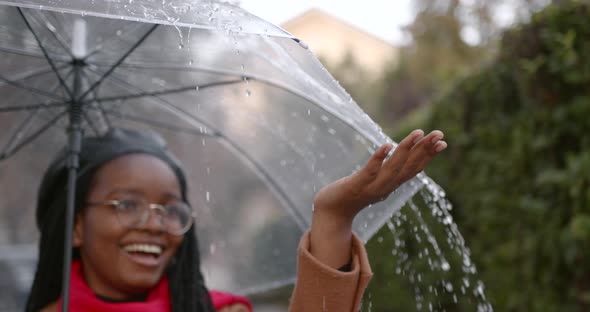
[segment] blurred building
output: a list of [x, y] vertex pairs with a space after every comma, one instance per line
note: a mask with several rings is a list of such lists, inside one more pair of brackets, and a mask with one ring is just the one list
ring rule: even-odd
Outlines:
[[381, 39], [319, 9], [311, 9], [282, 24], [281, 27], [306, 43], [315, 54], [330, 68], [336, 67], [344, 62], [351, 62], [350, 58], [376, 78], [380, 77], [389, 62], [397, 63], [399, 55], [399, 49], [386, 41]]

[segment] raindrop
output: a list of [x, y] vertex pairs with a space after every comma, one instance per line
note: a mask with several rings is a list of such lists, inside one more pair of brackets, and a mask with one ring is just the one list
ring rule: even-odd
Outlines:
[[377, 242], [380, 243], [384, 242], [382, 241], [384, 240], [382, 236], [380, 236], [377, 238]]
[[180, 43], [178, 47], [179, 50], [184, 48], [184, 44], [182, 43]]
[[307, 111], [307, 115], [311, 115], [311, 111], [309, 108]]
[[193, 61], [194, 60], [190, 59], [188, 64], [191, 65], [193, 65]]
[[211, 245], [210, 243], [209, 249], [211, 250], [209, 250], [211, 255], [215, 254], [216, 248], [216, 246], [213, 242]]
[[446, 261], [443, 260], [442, 264], [441, 262], [441, 269], [445, 271], [449, 271], [450, 269], [450, 264]]
[[448, 215], [444, 218], [443, 223], [446, 225], [448, 225], [452, 223], [453, 221], [451, 215]]
[[206, 201], [209, 202], [210, 202], [210, 193], [208, 190], [206, 193]]
[[206, 174], [209, 175], [210, 175], [211, 171], [210, 167], [207, 167], [206, 170]]
[[121, 36], [122, 34], [122, 30], [117, 30], [116, 33], [117, 36]]
[[250, 90], [246, 90], [246, 95], [247, 97], [251, 96], [251, 91]]
[[198, 85], [195, 87], [195, 90], [198, 92], [200, 88]]
[[327, 131], [332, 135], [335, 135], [336, 134], [336, 130], [335, 130], [331, 128]]
[[242, 64], [241, 63], [240, 67], [242, 71], [245, 69], [244, 65]]
[[445, 287], [448, 292], [452, 292], [453, 290], [453, 285], [449, 282], [448, 281], [445, 285]]
[[327, 122], [330, 120], [328, 116], [324, 115], [322, 115], [321, 118], [322, 121]]

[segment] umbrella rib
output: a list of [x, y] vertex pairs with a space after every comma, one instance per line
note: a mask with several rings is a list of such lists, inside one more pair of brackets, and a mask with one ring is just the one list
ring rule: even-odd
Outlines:
[[127, 57], [139, 47], [148, 37], [158, 26], [158, 24], [155, 24], [121, 57], [104, 73], [102, 77], [101, 77], [88, 89], [77, 99], [82, 100], [108, 77], [123, 61], [127, 59]]
[[[25, 52], [17, 49], [4, 47], [0, 47], [0, 52], [11, 54], [14, 54], [22, 56], [32, 57], [37, 58], [44, 59], [44, 56], [42, 55], [36, 54], [29, 52]], [[65, 62], [62, 60], [56, 60], [59, 62]]]
[[83, 118], [93, 131], [97, 136], [100, 135], [100, 132], [96, 126], [96, 125], [88, 115], [86, 110], [83, 109], [82, 112], [82, 116]]
[[32, 27], [21, 8], [17, 8], [20, 15], [24, 21], [27, 27], [34, 37], [42, 51], [45, 58], [50, 65], [56, 75], [62, 86], [65, 89], [69, 96], [73, 99], [74, 97], [71, 90], [70, 90], [61, 76], [58, 71], [53, 61], [49, 56], [47, 51], [43, 45], [37, 34]]
[[[120, 68], [149, 69], [172, 70], [177, 71], [200, 72], [206, 72], [216, 74], [231, 75], [240, 76], [252, 81], [257, 81], [267, 85], [281, 89], [287, 92], [304, 99], [311, 103], [316, 107], [326, 113], [334, 117], [350, 128], [368, 138], [371, 137], [363, 130], [359, 127], [345, 120], [337, 114], [335, 110], [327, 108], [322, 105], [318, 105], [318, 102], [307, 94], [292, 88], [285, 84], [277, 81], [274, 81], [260, 75], [256, 75], [250, 74], [246, 75], [235, 71], [227, 70], [221, 70], [212, 68], [177, 66], [163, 66], [147, 63], [132, 63], [130, 64], [123, 64]], [[101, 66], [97, 62], [92, 65]], [[373, 142], [373, 143], [377, 144], [379, 143]]]
[[57, 121], [68, 113], [68, 110], [66, 109], [47, 122], [46, 124], [41, 127], [35, 132], [23, 140], [10, 151], [8, 153], [4, 153], [0, 154], [0, 161], [4, 160], [11, 156], [15, 154], [21, 149], [25, 146], [33, 141], [42, 134], [55, 124]]
[[51, 33], [54, 38], [61, 46], [68, 55], [73, 59], [74, 57], [71, 51], [68, 47], [63, 38], [57, 34], [54, 30], [50, 29], [47, 25], [50, 22], [44, 14], [39, 14], [45, 23], [44, 27]]
[[[265, 182], [268, 183], [275, 192], [278, 197], [291, 213], [296, 223], [303, 232], [307, 227], [304, 216], [298, 211], [295, 204], [290, 199], [282, 188], [276, 184], [269, 173], [263, 167], [235, 142], [214, 127], [210, 125], [205, 121], [193, 115], [188, 113], [165, 100], [157, 96], [153, 96], [165, 107], [173, 111], [181, 113], [182, 115], [190, 117], [193, 122], [197, 122], [214, 131], [215, 137], [219, 138], [227, 144], [230, 148], [234, 150], [234, 154], [245, 159], [249, 163], [250, 163]], [[144, 91], [144, 90], [124, 80], [120, 80], [120, 82], [140, 91]]]
[[[186, 133], [198, 136], [217, 137], [221, 134], [216, 132], [214, 133], [208, 133], [204, 131], [198, 131], [194, 129], [187, 128], [175, 126], [170, 124], [154, 120], [128, 114], [112, 111], [114, 110], [106, 110], [103, 108], [104, 113], [117, 118], [127, 120], [144, 124], [151, 126], [155, 126], [162, 129], [180, 132]], [[95, 107], [91, 109], [96, 109]]]
[[65, 106], [69, 104], [69, 102], [52, 102], [50, 103], [44, 103], [28, 105], [16, 106], [10, 106], [0, 107], [0, 113], [10, 112], [25, 111], [38, 109], [42, 108], [46, 109]]
[[198, 90], [220, 86], [229, 85], [243, 82], [243, 80], [233, 80], [217, 82], [210, 83], [198, 86], [193, 86], [180, 87], [175, 89], [171, 89], [151, 92], [142, 92], [137, 94], [133, 94], [117, 96], [100, 98], [94, 99], [98, 102], [108, 102], [122, 100], [127, 100], [145, 97], [158, 97], [158, 96], [184, 92], [191, 91], [195, 91], [197, 87], [200, 89]]
[[[111, 123], [102, 106], [103, 105], [95, 105], [98, 109], [98, 110], [106, 125], [107, 129], [111, 129], [112, 127]], [[87, 74], [87, 70], [83, 70], [80, 72], [83, 79], [85, 79], [90, 85], [90, 79]], [[92, 91], [92, 95], [94, 96], [91, 103], [89, 104], [91, 105], [94, 103], [98, 104], [95, 100], [97, 96], [96, 89]]]
[[[20, 76], [14, 77], [12, 79], [13, 82], [16, 82], [29, 79], [32, 78], [53, 72], [53, 70], [51, 69], [41, 69], [43, 70], [30, 71]], [[68, 64], [65, 64], [58, 67], [58, 70], [62, 70], [68, 66]]]
[[[100, 51], [105, 45], [111, 41], [112, 41], [119, 37], [115, 35], [108, 38], [103, 41], [99, 44], [95, 46], [87, 56], [85, 56], [83, 60], [86, 61], [92, 56], [100, 52]], [[125, 31], [122, 31], [132, 26], [135, 28], [140, 28], [142, 23], [137, 23], [137, 25], [133, 24], [128, 25], [124, 26], [123, 30], [120, 31], [125, 34]]]
[[38, 89], [32, 87], [26, 86], [17, 82], [6, 78], [0, 75], [0, 81], [2, 81], [8, 84], [16, 87], [30, 92], [33, 93], [51, 98], [58, 101], [63, 100], [65, 100], [61, 98], [56, 96], [55, 94], [51, 93]]
[[[4, 155], [9, 150], [11, 146], [13, 146], [19, 136], [19, 134], [23, 132], [26, 127], [27, 129], [29, 125], [30, 127], [30, 123], [40, 110], [40, 107], [35, 108], [32, 112], [28, 114], [22, 122], [17, 126], [15, 130], [10, 137], [7, 143], [4, 147], [0, 153], [0, 155]], [[56, 91], [60, 87], [59, 82], [53, 87], [53, 91]], [[66, 75], [66, 80], [73, 72], [73, 70], [69, 70], [71, 71]]]

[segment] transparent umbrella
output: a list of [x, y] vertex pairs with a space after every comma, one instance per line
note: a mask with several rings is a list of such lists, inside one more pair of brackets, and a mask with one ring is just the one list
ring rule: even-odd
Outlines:
[[[166, 139], [171, 149], [184, 164], [189, 178], [190, 198], [197, 213], [197, 229], [205, 278], [210, 287], [247, 294], [263, 291], [294, 282], [297, 240], [310, 224], [313, 194], [321, 187], [360, 168], [377, 146], [390, 140], [325, 70], [303, 43], [282, 30], [230, 4], [211, 2], [130, 0], [126, 1], [31, 0], [0, 3], [0, 60], [0, 223], [0, 247], [29, 246], [37, 240], [34, 216], [35, 194], [43, 171], [59, 148], [67, 143], [77, 145], [81, 133], [101, 134], [116, 126], [158, 132]], [[353, 228], [366, 241], [421, 185], [409, 182], [384, 201], [357, 217]]]

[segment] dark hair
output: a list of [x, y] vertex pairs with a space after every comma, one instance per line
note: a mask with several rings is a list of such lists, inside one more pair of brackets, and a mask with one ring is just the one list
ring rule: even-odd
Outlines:
[[[37, 207], [37, 222], [40, 232], [39, 252], [36, 272], [26, 306], [26, 311], [37, 311], [57, 300], [61, 295], [63, 267], [67, 173], [65, 166], [67, 151], [63, 150], [44, 175], [39, 192]], [[95, 174], [99, 168], [114, 158], [133, 153], [144, 153], [160, 158], [172, 168], [180, 182], [183, 199], [188, 201], [185, 175], [177, 161], [166, 150], [162, 140], [133, 131], [117, 129], [103, 136], [84, 139], [80, 162], [81, 173], [78, 177], [76, 193], [76, 215], [83, 208]], [[173, 312], [210, 312], [214, 309], [200, 269], [199, 253], [194, 224], [185, 235], [182, 242], [168, 271], [170, 298]], [[74, 249], [73, 258], [79, 258], [78, 251]]]

